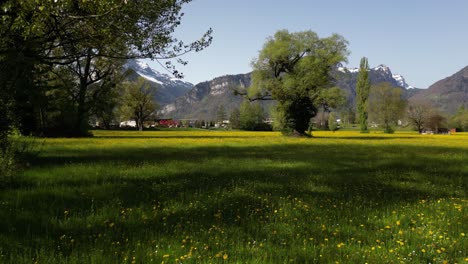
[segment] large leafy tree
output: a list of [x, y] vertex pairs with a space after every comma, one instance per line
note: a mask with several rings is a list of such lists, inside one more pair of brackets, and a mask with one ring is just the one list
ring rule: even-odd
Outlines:
[[369, 116], [368, 109], [369, 105], [368, 101], [370, 89], [369, 68], [367, 57], [363, 57], [360, 62], [360, 67], [357, 79], [356, 89], [357, 97], [357, 109], [359, 117], [360, 129], [361, 133], [368, 133], [367, 121], [368, 123], [368, 114]]
[[402, 117], [406, 106], [406, 102], [402, 96], [402, 92], [401, 88], [394, 87], [389, 83], [385, 82], [371, 87], [369, 98], [369, 106], [370, 114], [373, 120], [378, 123], [382, 125], [385, 133], [393, 133], [393, 126], [397, 123], [398, 119]]
[[[76, 62], [76, 57], [85, 57], [89, 55], [88, 48], [99, 50], [101, 57], [122, 58], [140, 58], [163, 59], [175, 58], [190, 51], [198, 51], [209, 45], [211, 41], [211, 28], [200, 40], [187, 44], [171, 36], [175, 29], [181, 22], [182, 16], [181, 7], [192, 0], [141, 0], [137, 1], [121, 0], [110, 0], [90, 1], [68, 0], [55, 1], [43, 0], [5, 0], [1, 5], [1, 17], [3, 21], [0, 33], [2, 37], [0, 44], [0, 55], [23, 53], [27, 57], [37, 59], [42, 62], [63, 65]], [[19, 46], [10, 44], [24, 44]]]
[[462, 131], [468, 131], [468, 109], [464, 109], [466, 108], [462, 105], [458, 110], [456, 114], [450, 119], [450, 126], [453, 128], [455, 128]]
[[[114, 61], [132, 58], [148, 58], [157, 60], [176, 59], [184, 65], [186, 62], [176, 58], [188, 52], [201, 50], [211, 44], [211, 28], [199, 40], [186, 44], [173, 37], [174, 30], [180, 24], [182, 16], [181, 7], [192, 0], [142, 0], [138, 1], [118, 0], [85, 1], [73, 0], [50, 1], [46, 0], [5, 0], [0, 5], [0, 16], [2, 23], [0, 30], [0, 59], [3, 64], [9, 65], [9, 73], [1, 71], [0, 82], [5, 93], [12, 96], [4, 101], [13, 102], [12, 106], [0, 113], [0, 118], [8, 122], [7, 127], [13, 126], [8, 114], [15, 107], [24, 108], [20, 101], [30, 102], [32, 110], [36, 97], [25, 98], [28, 100], [19, 100], [18, 96], [32, 94], [23, 90], [37, 90], [39, 81], [44, 77], [43, 71], [46, 66], [50, 70], [63, 72], [63, 68], [72, 73], [71, 83], [78, 84], [81, 95], [87, 94], [88, 87], [97, 83], [111, 75], [119, 67], [114, 67], [110, 70], [110, 65], [122, 63]], [[80, 131], [88, 113], [81, 97], [77, 100], [75, 130]], [[165, 65], [175, 76], [182, 77], [170, 60]], [[29, 80], [27, 85], [18, 82], [17, 80]], [[109, 63], [101, 62], [113, 60]], [[72, 84], [63, 84], [64, 87]]]
[[323, 89], [329, 88], [331, 79], [330, 72], [339, 62], [345, 61], [348, 53], [347, 42], [342, 36], [335, 34], [326, 38], [319, 38], [315, 32], [309, 31], [291, 33], [286, 30], [281, 30], [267, 40], [257, 58], [253, 63], [252, 85], [249, 89], [249, 100], [259, 100], [272, 99], [278, 101], [276, 118], [282, 119], [275, 121], [281, 124], [283, 132], [305, 135], [305, 131], [308, 127], [309, 120], [316, 115], [320, 103], [318, 99]]
[[156, 89], [155, 87], [151, 86], [151, 84], [143, 78], [139, 77], [135, 82], [127, 82], [123, 83], [123, 89], [124, 91], [122, 105], [121, 107], [122, 117], [131, 119], [135, 121], [139, 131], [143, 131], [144, 123], [154, 117], [157, 106], [154, 100]]
[[253, 131], [258, 130], [265, 130], [267, 126], [264, 122], [265, 114], [263, 109], [261, 105], [257, 102], [250, 102], [246, 100], [240, 105], [239, 116], [239, 124], [241, 129]]

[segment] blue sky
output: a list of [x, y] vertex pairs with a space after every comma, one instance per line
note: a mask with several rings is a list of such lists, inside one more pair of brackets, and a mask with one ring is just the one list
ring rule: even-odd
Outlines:
[[[175, 35], [187, 42], [197, 39], [209, 28], [213, 28], [213, 44], [204, 51], [187, 55], [182, 58], [189, 60], [189, 65], [177, 67], [185, 74], [185, 80], [194, 84], [227, 74], [247, 73], [251, 71], [250, 63], [258, 54], [268, 36], [272, 36], [277, 30], [286, 29], [293, 31], [313, 30], [323, 38], [337, 32], [348, 40], [350, 53], [346, 67], [358, 67], [360, 58], [364, 56], [368, 57], [371, 68], [383, 64], [389, 66], [394, 74], [402, 74], [410, 85], [420, 88], [426, 88], [436, 81], [451, 75], [468, 65], [468, 0], [393, 0], [381, 1], [359, 0], [352, 1], [340, 0], [331, 1], [301, 0], [278, 1], [268, 0], [239, 0], [235, 1], [221, 0], [194, 0], [183, 8], [185, 15]], [[160, 71], [155, 62], [148, 63]]]

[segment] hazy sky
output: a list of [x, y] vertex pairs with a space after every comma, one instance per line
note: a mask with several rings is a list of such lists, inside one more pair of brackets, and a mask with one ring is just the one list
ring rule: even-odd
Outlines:
[[[368, 57], [370, 66], [375, 67], [382, 63], [389, 66], [394, 74], [402, 74], [410, 85], [425, 89], [436, 81], [451, 75], [468, 65], [468, 0], [388, 0], [384, 1], [358, 0], [353, 1], [343, 0], [328, 1], [324, 0], [294, 0], [284, 1], [262, 0], [195, 0], [184, 7], [183, 11], [185, 15], [175, 35], [187, 42], [197, 39], [209, 28], [213, 28], [213, 44], [202, 52], [190, 54], [183, 58], [189, 61], [189, 65], [178, 67], [185, 75], [185, 80], [194, 84], [227, 74], [247, 73], [251, 71], [250, 63], [258, 54], [268, 36], [272, 36], [278, 30], [287, 28], [290, 32], [309, 30], [317, 32], [320, 37], [326, 37], [334, 33], [342, 34], [349, 42], [350, 55], [346, 67], [358, 67], [360, 58], [364, 56]], [[154, 62], [149, 64], [159, 70]]]

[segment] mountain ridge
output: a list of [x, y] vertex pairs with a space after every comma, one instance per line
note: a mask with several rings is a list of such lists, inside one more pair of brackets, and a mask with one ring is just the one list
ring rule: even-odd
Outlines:
[[[251, 73], [244, 73], [246, 74], [226, 75], [212, 79], [214, 80], [202, 82], [196, 85], [185, 95], [176, 99], [173, 103], [166, 105], [159, 111], [159, 115], [166, 118], [189, 118], [210, 120], [216, 117], [216, 110], [220, 105], [224, 106], [227, 113], [230, 113], [234, 108], [239, 106], [243, 99], [241, 96], [235, 96], [232, 89], [239, 86], [244, 88], [250, 86], [251, 78]], [[403, 76], [396, 74], [392, 74], [390, 68], [382, 64], [378, 66], [370, 69], [370, 79], [372, 84], [383, 82], [389, 82], [393, 85], [403, 89], [406, 98], [419, 91], [407, 84]], [[350, 106], [355, 106], [356, 90], [356, 81], [359, 70], [355, 68], [353, 69], [343, 67], [339, 65], [332, 74], [335, 79], [335, 85], [346, 91], [348, 95], [348, 100], [347, 104]], [[265, 102], [261, 102], [265, 109], [269, 107], [271, 103]]]
[[468, 65], [452, 75], [438, 81], [431, 85], [430, 87], [411, 97], [409, 101], [427, 101], [433, 104], [440, 110], [445, 113], [452, 115], [457, 112], [460, 106], [463, 106], [468, 109]]
[[[211, 120], [216, 117], [217, 110], [222, 105], [228, 115], [234, 108], [238, 108], [244, 98], [240, 96], [235, 96], [232, 88], [251, 86], [251, 73], [223, 75], [208, 81], [201, 82], [195, 85], [155, 71], [146, 63], [139, 61], [134, 61], [126, 66], [134, 70], [133, 78], [140, 76], [146, 79], [158, 87], [156, 98], [161, 107], [158, 113], [160, 117], [180, 119], [198, 119]], [[468, 108], [468, 66], [453, 75], [436, 82], [427, 89], [415, 88], [407, 83], [403, 75], [393, 73], [389, 66], [381, 64], [369, 70], [369, 77], [372, 85], [383, 82], [387, 82], [402, 89], [404, 97], [410, 101], [419, 100], [428, 100], [444, 112], [452, 115], [461, 104]], [[356, 99], [356, 85], [359, 68], [346, 68], [339, 64], [332, 74], [334, 80], [333, 85], [342, 88], [347, 94], [347, 103], [348, 107], [354, 108]], [[272, 103], [261, 102], [266, 110]]]
[[128, 78], [131, 80], [134, 80], [138, 77], [143, 77], [154, 86], [156, 87], [156, 94], [154, 100], [161, 106], [163, 106], [173, 102], [177, 98], [184, 95], [194, 87], [193, 83], [188, 82], [172, 77], [167, 74], [163, 74], [151, 68], [148, 64], [143, 61], [139, 60], [128, 60], [124, 67], [132, 72]]

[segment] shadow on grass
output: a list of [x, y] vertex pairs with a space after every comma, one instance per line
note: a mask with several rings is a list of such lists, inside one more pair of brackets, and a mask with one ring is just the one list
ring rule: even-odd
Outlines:
[[[206, 231], [215, 225], [233, 229], [247, 236], [268, 237], [267, 231], [258, 227], [272, 223], [266, 218], [277, 205], [296, 196], [312, 206], [327, 203], [346, 204], [340, 211], [328, 211], [318, 206], [314, 208], [314, 214], [335, 214], [337, 218], [353, 215], [366, 215], [379, 208], [400, 204], [415, 203], [422, 199], [457, 196], [454, 192], [467, 189], [467, 168], [463, 161], [467, 155], [464, 149], [451, 148], [449, 153], [462, 159], [452, 159], [440, 156], [439, 153], [447, 153], [447, 148], [404, 146], [404, 152], [392, 146], [343, 146], [347, 151], [338, 150], [336, 145], [310, 145], [290, 144], [286, 145], [254, 147], [201, 147], [183, 150], [176, 147], [161, 149], [114, 148], [110, 151], [85, 150], [69, 152], [69, 156], [59, 156], [49, 153], [32, 161], [32, 168], [52, 169], [58, 167], [78, 164], [91, 168], [86, 173], [93, 173], [93, 165], [119, 166], [136, 171], [134, 175], [125, 175], [111, 169], [107, 175], [94, 178], [88, 177], [73, 179], [59, 175], [53, 180], [39, 184], [20, 177], [14, 187], [4, 189], [0, 195], [2, 202], [0, 209], [0, 230], [4, 241], [10, 241], [11, 245], [6, 247], [14, 251], [26, 248], [32, 250], [48, 245], [56, 249], [59, 237], [65, 234], [72, 234], [83, 241], [87, 241], [101, 230], [108, 229], [108, 221], [115, 221], [117, 227], [109, 233], [110, 239], [121, 239], [126, 236], [143, 237], [152, 234], [171, 236], [182, 230], [187, 233]], [[143, 164], [151, 164], [163, 167], [170, 163], [180, 164], [180, 169], [166, 174], [155, 174], [148, 172], [137, 175]], [[77, 218], [103, 218], [87, 226], [82, 224], [66, 225], [69, 210]], [[121, 219], [119, 213], [129, 208], [146, 210], [147, 219], [138, 216]], [[170, 212], [160, 211], [174, 205]], [[85, 249], [96, 244], [80, 245]], [[118, 213], [102, 213], [110, 210]]]

